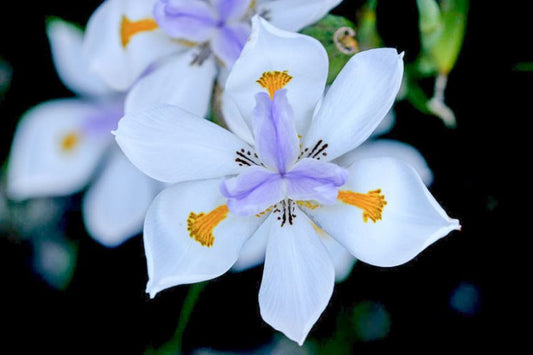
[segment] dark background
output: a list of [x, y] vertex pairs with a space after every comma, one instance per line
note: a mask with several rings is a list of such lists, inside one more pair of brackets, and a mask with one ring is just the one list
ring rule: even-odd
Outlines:
[[[458, 126], [455, 130], [446, 129], [439, 119], [421, 114], [405, 101], [396, 104], [397, 124], [387, 137], [410, 143], [421, 151], [435, 175], [432, 192], [450, 216], [460, 219], [463, 228], [434, 244], [409, 263], [389, 269], [357, 263], [348, 281], [336, 286], [330, 304], [309, 336], [323, 340], [332, 334], [338, 313], [366, 299], [382, 303], [390, 315], [392, 324], [389, 336], [382, 340], [355, 344], [354, 351], [359, 354], [396, 353], [475, 352], [500, 345], [508, 351], [521, 337], [521, 327], [505, 315], [522, 314], [530, 309], [530, 304], [521, 302], [513, 279], [525, 270], [511, 263], [531, 234], [512, 228], [520, 222], [521, 205], [511, 205], [511, 197], [520, 196], [526, 201], [529, 194], [524, 166], [529, 165], [521, 135], [531, 117], [532, 74], [512, 70], [516, 62], [533, 61], [531, 49], [531, 19], [524, 2], [493, 2], [472, 0], [464, 48], [449, 79], [446, 102], [456, 111]], [[53, 352], [138, 354], [148, 346], [158, 346], [172, 336], [187, 287], [176, 287], [163, 292], [152, 301], [144, 292], [147, 279], [142, 238], [136, 237], [115, 249], [106, 249], [91, 239], [82, 228], [78, 194], [69, 199], [73, 209], [62, 221], [69, 237], [78, 243], [79, 257], [72, 282], [65, 291], [56, 291], [32, 273], [32, 244], [7, 235], [0, 236], [0, 326], [0, 353]], [[13, 66], [12, 84], [0, 105], [1, 130], [0, 159], [6, 160], [18, 119], [23, 112], [39, 102], [72, 95], [60, 82], [53, 67], [45, 31], [45, 18], [52, 15], [84, 25], [100, 1], [3, 2], [0, 6], [0, 55]], [[210, 282], [199, 300], [184, 337], [185, 351], [205, 346], [221, 349], [245, 350], [269, 342], [275, 332], [260, 318], [257, 299], [262, 269], [258, 268], [238, 274], [228, 274]], [[379, 31], [386, 45], [406, 52], [406, 61], [414, 60], [419, 50], [416, 1], [380, 0], [378, 7]], [[480, 310], [472, 316], [462, 315], [449, 307], [450, 294], [462, 282], [472, 283], [479, 289]], [[363, 1], [346, 1], [333, 12], [355, 21], [354, 13]], [[433, 83], [428, 81], [426, 89], [430, 92]]]

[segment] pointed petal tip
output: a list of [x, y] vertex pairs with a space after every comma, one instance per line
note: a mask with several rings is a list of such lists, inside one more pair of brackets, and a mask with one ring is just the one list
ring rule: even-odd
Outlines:
[[399, 58], [403, 60], [405, 53], [405, 51], [403, 51], [399, 54]]

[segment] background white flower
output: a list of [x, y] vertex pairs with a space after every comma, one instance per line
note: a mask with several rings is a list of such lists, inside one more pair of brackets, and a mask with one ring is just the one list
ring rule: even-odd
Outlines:
[[7, 177], [7, 194], [11, 199], [18, 200], [40, 197], [69, 195], [82, 190], [93, 180], [83, 199], [83, 218], [89, 234], [103, 245], [115, 246], [141, 231], [144, 217], [148, 205], [160, 189], [160, 184], [137, 170], [117, 148], [110, 133], [123, 114], [123, 96], [110, 88], [96, 76], [89, 73], [86, 59], [82, 54], [82, 31], [75, 26], [58, 19], [50, 20], [47, 27], [54, 63], [60, 79], [67, 87], [80, 96], [79, 98], [58, 99], [39, 104], [25, 113], [19, 124], [13, 140], [9, 161]]

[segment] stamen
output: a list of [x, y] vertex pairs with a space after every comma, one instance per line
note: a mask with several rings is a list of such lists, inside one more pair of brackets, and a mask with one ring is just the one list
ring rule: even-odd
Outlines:
[[295, 213], [295, 202], [290, 199], [280, 201], [281, 205], [281, 210], [278, 206], [278, 204], [274, 205], [273, 213], [277, 213], [278, 215], [277, 220], [281, 222], [281, 226], [282, 228], [288, 221], [289, 225], [293, 225], [293, 221], [297, 216]]
[[268, 208], [261, 212], [256, 214], [255, 216], [258, 217], [258, 218], [271, 211], [274, 206], [272, 206]]
[[284, 71], [278, 71], [264, 72], [260, 78], [256, 82], [264, 88], [266, 88], [269, 93], [271, 100], [274, 96], [275, 92], [283, 88], [290, 82], [292, 78], [286, 70]]
[[125, 15], [122, 18], [120, 34], [121, 34], [121, 41], [123, 48], [126, 48], [130, 41], [132, 37], [140, 33], [154, 30], [158, 28], [157, 22], [153, 19], [142, 19], [137, 21], [133, 21], [129, 20]]
[[70, 152], [79, 144], [80, 140], [80, 136], [75, 132], [71, 132], [62, 137], [60, 145], [61, 145], [61, 150], [65, 152]]
[[381, 194], [381, 189], [377, 189], [375, 190], [369, 191], [365, 194], [354, 192], [347, 190], [339, 190], [337, 199], [338, 199], [345, 203], [359, 208], [363, 210], [363, 220], [366, 224], [370, 218], [374, 223], [382, 219], [382, 212], [384, 207], [387, 203], [383, 194]]
[[190, 212], [187, 221], [187, 229], [189, 232], [189, 236], [197, 241], [203, 246], [211, 247], [214, 242], [213, 230], [221, 221], [225, 219], [229, 211], [227, 205], [221, 205], [210, 212], [206, 214], [203, 212], [198, 213]]

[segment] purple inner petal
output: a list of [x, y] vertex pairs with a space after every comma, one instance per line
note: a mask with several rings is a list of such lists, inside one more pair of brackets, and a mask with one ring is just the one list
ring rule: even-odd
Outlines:
[[333, 204], [336, 200], [338, 193], [338, 188], [346, 183], [348, 176], [348, 171], [332, 163], [324, 162], [309, 158], [305, 158], [297, 163], [285, 176], [287, 192], [287, 196], [294, 200], [314, 200], [323, 204]]
[[213, 38], [211, 44], [211, 48], [215, 54], [226, 66], [229, 69], [238, 58], [247, 40], [250, 33], [250, 29], [248, 25], [240, 24], [239, 25], [229, 26], [221, 26]]
[[100, 104], [99, 109], [90, 115], [84, 118], [82, 126], [84, 133], [91, 135], [102, 135], [107, 134], [111, 137], [111, 131], [117, 128], [118, 121], [124, 116], [124, 107], [123, 100], [112, 103], [108, 102]]
[[270, 206], [280, 201], [284, 196], [284, 191], [283, 182], [279, 174], [267, 170], [261, 167], [253, 167], [248, 169], [236, 177], [227, 179], [221, 183], [221, 194], [227, 198], [227, 206], [232, 213], [243, 216], [253, 215], [261, 212], [265, 210]]
[[276, 91], [272, 100], [270, 99], [269, 95], [263, 92], [256, 94], [256, 106], [253, 112], [253, 118], [252, 123], [256, 146], [256, 150], [261, 160], [269, 167], [276, 170], [282, 175], [286, 173], [288, 168], [294, 163], [299, 153], [299, 141], [294, 122], [292, 108], [289, 103], [286, 95], [287, 91], [284, 89]]
[[250, 7], [251, 0], [210, 0], [217, 11], [220, 21], [225, 23], [229, 21], [237, 21], [242, 19], [247, 13]]
[[209, 40], [219, 23], [216, 15], [206, 2], [197, 0], [159, 0], [154, 7], [154, 17], [160, 28], [171, 37], [196, 42], [203, 42]]

